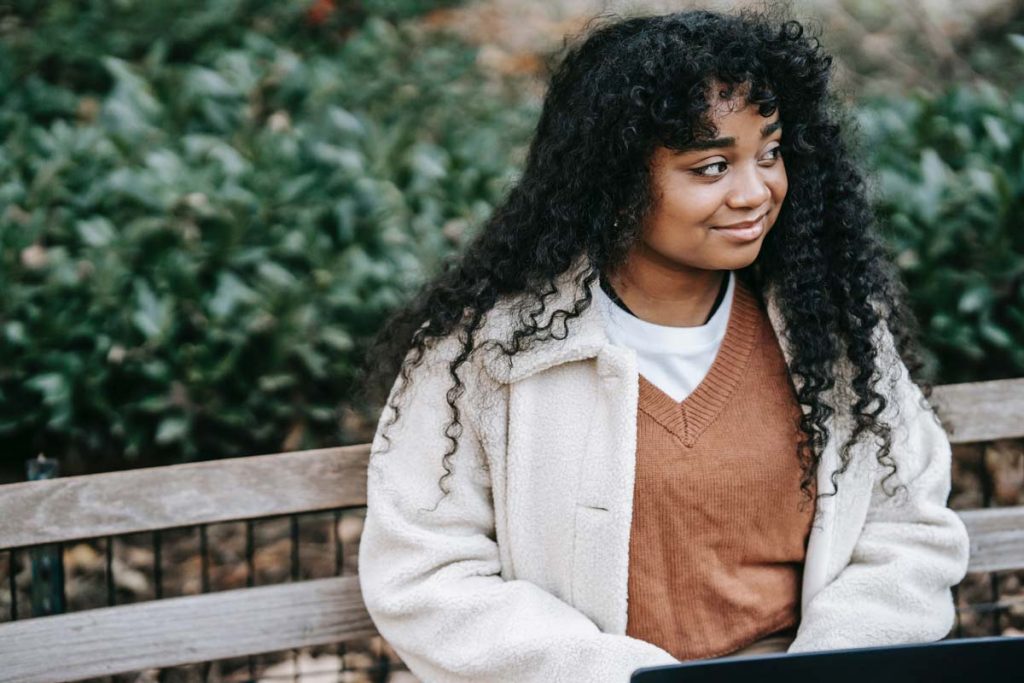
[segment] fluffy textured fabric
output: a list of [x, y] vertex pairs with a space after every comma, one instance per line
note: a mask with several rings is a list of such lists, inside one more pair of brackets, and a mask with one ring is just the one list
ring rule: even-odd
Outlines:
[[[552, 683], [573, 681], [627, 683], [635, 668], [675, 663], [676, 659], [659, 647], [626, 635], [628, 555], [634, 484], [638, 382], [635, 352], [609, 344], [598, 310], [593, 306], [569, 323], [567, 338], [541, 342], [510, 360], [487, 347], [459, 370], [467, 390], [459, 402], [463, 429], [443, 500], [437, 482], [445, 472], [441, 457], [450, 446], [442, 431], [451, 418], [445, 396], [451, 382], [447, 364], [459, 347], [451, 337], [433, 345], [401, 402], [401, 419], [389, 428], [390, 448], [380, 436], [393, 411], [385, 408], [372, 445], [368, 479], [368, 511], [359, 551], [359, 577], [366, 606], [380, 632], [424, 682]], [[835, 496], [819, 499], [807, 552], [801, 595], [802, 619], [790, 652], [930, 641], [945, 637], [955, 620], [950, 588], [965, 576], [969, 539], [960, 518], [945, 506], [950, 487], [950, 447], [947, 437], [900, 361], [895, 403], [901, 415], [893, 451], [900, 473], [885, 484], [905, 483], [910, 493], [890, 499], [880, 488], [885, 469], [878, 467], [871, 449], [860, 444]], [[836, 416], [817, 482], [819, 492], [832, 491], [828, 478], [838, 462], [838, 448], [850, 430], [846, 420]], [[507, 339], [515, 324], [513, 306], [501, 305], [492, 310], [478, 339]], [[580, 292], [570, 279], [584, 263], [580, 260], [562, 276], [553, 306], [563, 308]], [[764, 301], [788, 365], [791, 357], [770, 291]], [[885, 356], [894, 357], [893, 340], [883, 324], [875, 338]]]

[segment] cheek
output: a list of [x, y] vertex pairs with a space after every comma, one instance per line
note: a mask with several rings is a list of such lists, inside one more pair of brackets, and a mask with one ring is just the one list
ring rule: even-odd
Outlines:
[[689, 183], [681, 181], [676, 183], [671, 192], [664, 197], [663, 207], [665, 215], [673, 218], [676, 223], [701, 224], [706, 224], [716, 212], [724, 201], [723, 190], [724, 184]]
[[773, 195], [777, 203], [780, 203], [785, 196], [788, 190], [788, 177], [784, 165], [780, 164], [778, 176], [772, 181], [770, 186]]
[[707, 186], [683, 188], [680, 184], [673, 193], [665, 194], [656, 210], [652, 220], [647, 225], [644, 236], [649, 246], [665, 253], [682, 254], [696, 249], [710, 237], [708, 228], [724, 200], [720, 192]]

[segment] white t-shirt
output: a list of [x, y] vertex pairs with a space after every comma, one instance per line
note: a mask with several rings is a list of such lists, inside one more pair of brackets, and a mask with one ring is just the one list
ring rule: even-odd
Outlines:
[[659, 325], [642, 320], [622, 309], [598, 286], [596, 302], [602, 312], [607, 335], [613, 344], [634, 349], [637, 355], [638, 371], [650, 382], [678, 402], [682, 402], [701, 382], [711, 367], [727, 329], [735, 288], [735, 276], [729, 270], [727, 289], [722, 301], [710, 320], [702, 326], [683, 327]]

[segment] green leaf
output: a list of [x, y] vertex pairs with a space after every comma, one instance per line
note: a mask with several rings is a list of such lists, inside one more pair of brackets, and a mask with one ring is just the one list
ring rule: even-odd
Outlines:
[[330, 106], [327, 110], [328, 119], [336, 132], [355, 137], [363, 137], [366, 132], [365, 128], [361, 121], [353, 114], [347, 110], [337, 106]]
[[67, 401], [70, 397], [71, 389], [67, 380], [61, 373], [44, 373], [30, 378], [26, 381], [26, 385], [31, 388], [42, 394], [44, 403], [51, 406], [56, 406]]
[[298, 344], [292, 348], [292, 352], [296, 355], [310, 373], [316, 379], [324, 379], [326, 370], [326, 359], [311, 347], [305, 344]]
[[25, 325], [21, 321], [13, 320], [4, 324], [4, 335], [10, 344], [18, 346], [22, 345], [27, 341]]
[[277, 287], [284, 289], [288, 289], [296, 284], [296, 278], [286, 269], [276, 263], [268, 261], [260, 264], [257, 268], [258, 275], [269, 283]]
[[220, 74], [213, 70], [197, 66], [188, 69], [186, 77], [186, 87], [190, 95], [197, 98], [208, 97], [234, 97], [239, 95], [238, 91]]
[[346, 352], [351, 351], [354, 347], [354, 342], [350, 334], [343, 329], [336, 327], [324, 327], [320, 333], [321, 339], [329, 346], [335, 350], [341, 352]]
[[209, 301], [208, 306], [211, 313], [217, 318], [222, 319], [230, 316], [239, 304], [254, 304], [259, 298], [256, 292], [248, 287], [236, 276], [230, 272], [223, 272], [218, 275], [218, 283], [214, 294]]
[[267, 375], [259, 378], [258, 384], [261, 391], [270, 393], [295, 386], [297, 384], [297, 380], [294, 376], [286, 374], [277, 374], [275, 375]]
[[113, 224], [104, 216], [95, 216], [80, 221], [75, 225], [80, 238], [84, 242], [91, 247], [97, 248], [107, 246], [114, 238], [116, 234]]
[[1015, 347], [1013, 336], [999, 326], [991, 322], [983, 322], [979, 324], [979, 334], [981, 338], [1001, 349], [1011, 349]]
[[984, 116], [982, 120], [984, 126], [989, 137], [1000, 151], [1007, 152], [1012, 146], [1012, 140], [1004, 125], [1003, 121], [993, 116]]
[[988, 307], [992, 300], [993, 296], [991, 289], [986, 285], [979, 285], [971, 288], [964, 292], [961, 296], [958, 303], [958, 312], [965, 314], [972, 314]]
[[169, 326], [171, 313], [171, 302], [168, 296], [159, 300], [147, 283], [138, 279], [135, 284], [136, 307], [131, 319], [136, 327], [148, 338], [154, 338], [161, 334], [164, 329]]
[[182, 441], [187, 435], [189, 431], [188, 421], [184, 418], [175, 416], [162, 419], [158, 426], [155, 438], [156, 443], [164, 445]]

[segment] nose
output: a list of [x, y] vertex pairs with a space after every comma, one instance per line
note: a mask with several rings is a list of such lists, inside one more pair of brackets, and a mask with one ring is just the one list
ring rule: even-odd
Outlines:
[[738, 209], [749, 208], [755, 208], [763, 206], [771, 197], [771, 191], [762, 174], [762, 169], [756, 164], [745, 164], [733, 174], [734, 184], [727, 197], [727, 204], [732, 208]]

